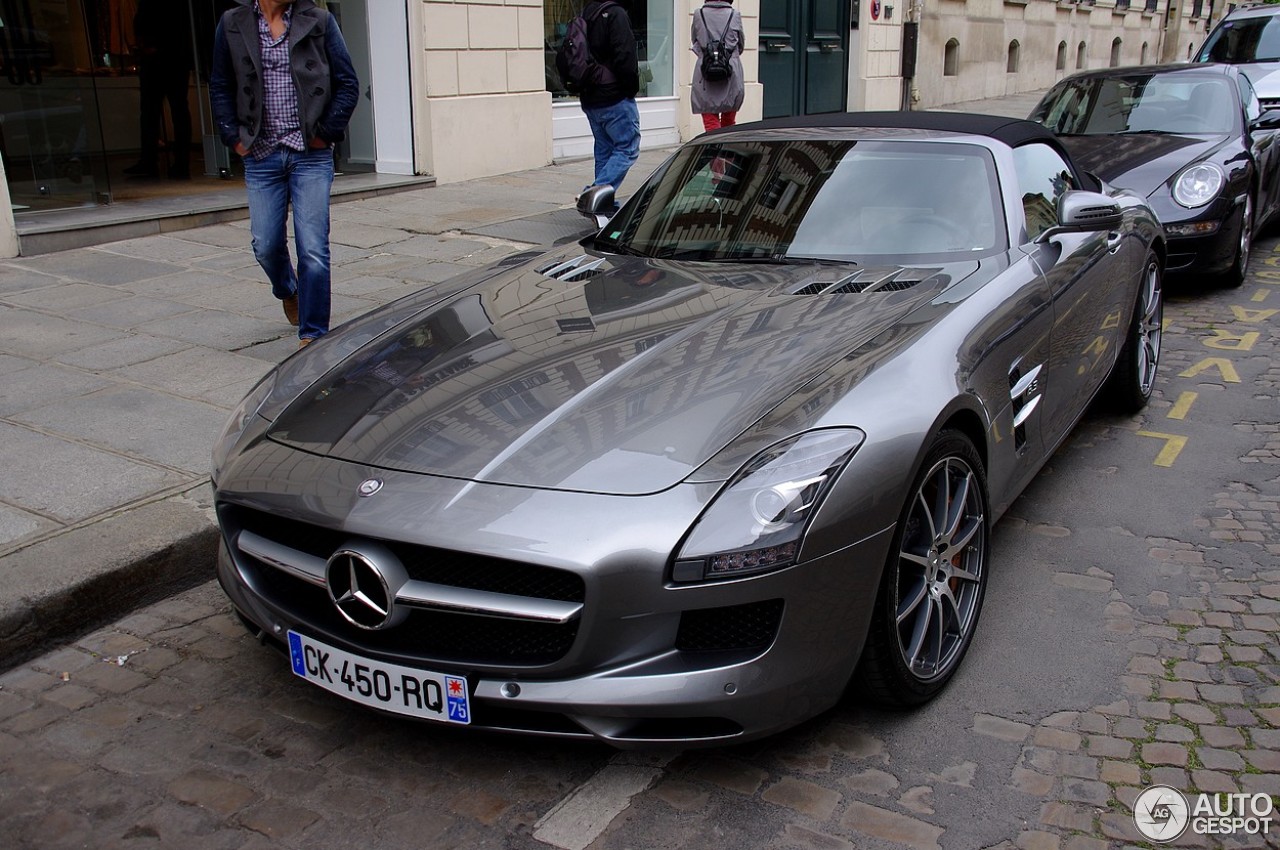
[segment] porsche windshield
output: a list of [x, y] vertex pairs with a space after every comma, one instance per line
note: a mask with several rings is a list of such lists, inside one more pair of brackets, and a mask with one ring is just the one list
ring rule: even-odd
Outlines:
[[797, 140], [763, 141], [755, 139], [687, 145], [660, 169], [600, 234], [595, 243], [603, 250], [661, 258], [718, 261], [784, 262], [789, 260], [882, 261], [914, 262], [978, 257], [1005, 248], [1005, 226], [992, 157], [984, 147], [962, 143], [877, 140]]
[[1059, 84], [1036, 108], [1030, 117], [1059, 135], [1101, 135], [1147, 132], [1179, 134], [1222, 134], [1234, 132], [1236, 101], [1233, 82], [1222, 75], [1195, 75], [1182, 72], [1163, 74], [1139, 74], [1088, 78]]

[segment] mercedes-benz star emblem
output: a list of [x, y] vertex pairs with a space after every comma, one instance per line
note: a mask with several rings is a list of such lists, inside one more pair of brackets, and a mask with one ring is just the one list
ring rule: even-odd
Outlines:
[[352, 548], [341, 548], [330, 557], [326, 566], [326, 586], [331, 599], [343, 618], [359, 628], [371, 630], [386, 628], [399, 622], [408, 612], [404, 609], [397, 609], [394, 603], [396, 593], [407, 578], [401, 565], [390, 555], [379, 557], [380, 553], [359, 551]]
[[362, 482], [358, 488], [358, 494], [362, 497], [366, 497], [376, 494], [383, 486], [383, 480], [376, 478], [371, 478]]

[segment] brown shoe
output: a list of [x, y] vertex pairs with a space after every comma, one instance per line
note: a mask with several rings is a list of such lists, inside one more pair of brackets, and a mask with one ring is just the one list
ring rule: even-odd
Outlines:
[[298, 297], [295, 293], [282, 301], [284, 313], [289, 323], [294, 326], [299, 326], [299, 310]]
[[314, 341], [314, 338], [300, 338], [298, 348], [300, 349], [307, 346]]

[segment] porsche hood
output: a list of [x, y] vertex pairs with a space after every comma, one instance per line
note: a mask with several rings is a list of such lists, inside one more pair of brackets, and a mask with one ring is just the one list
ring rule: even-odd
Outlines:
[[677, 484], [824, 368], [890, 329], [948, 285], [979, 268], [976, 262], [928, 268], [680, 263], [625, 257], [604, 258], [565, 253], [510, 270], [407, 317], [348, 357], [290, 404], [270, 427], [269, 438], [307, 452], [382, 468], [509, 485], [621, 494], [653, 493]]
[[1096, 175], [1115, 187], [1130, 190], [1147, 198], [1167, 184], [1184, 167], [1207, 157], [1229, 137], [1223, 136], [1206, 137], [1158, 133], [1120, 134], [1076, 136], [1061, 136], [1061, 141], [1079, 167]]

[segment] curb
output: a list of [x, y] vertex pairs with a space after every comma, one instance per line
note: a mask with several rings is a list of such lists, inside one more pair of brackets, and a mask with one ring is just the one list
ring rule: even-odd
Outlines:
[[58, 644], [76, 638], [141, 607], [214, 578], [218, 531], [207, 506], [199, 505], [193, 490], [158, 502], [147, 504], [68, 532], [0, 558], [0, 574], [5, 578], [0, 591], [0, 671], [11, 668]]

